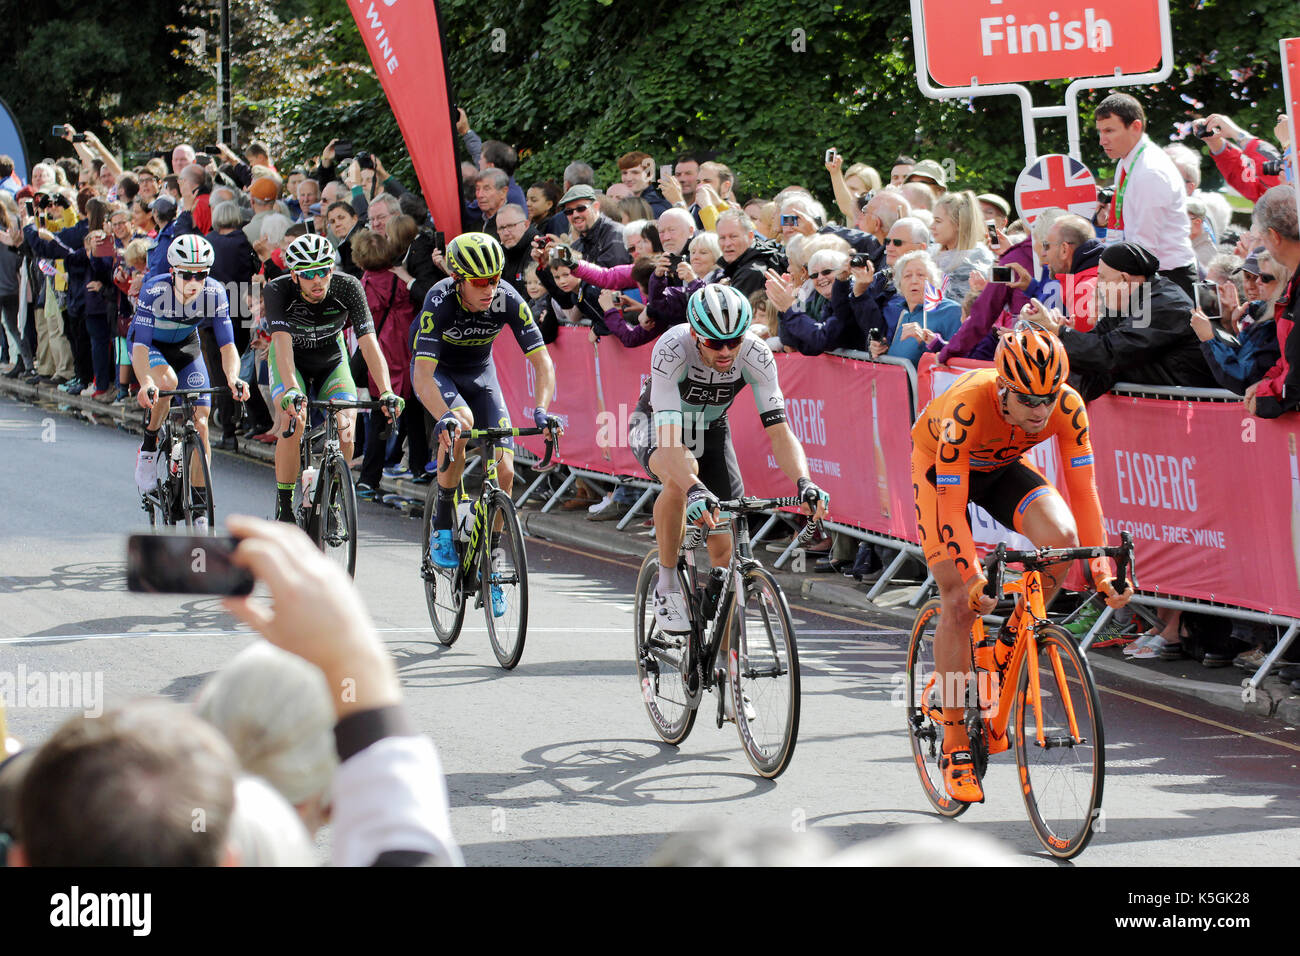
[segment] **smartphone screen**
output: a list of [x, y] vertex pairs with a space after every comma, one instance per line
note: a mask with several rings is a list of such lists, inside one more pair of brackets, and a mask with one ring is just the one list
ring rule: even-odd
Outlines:
[[251, 573], [232, 564], [231, 556], [239, 541], [232, 536], [157, 534], [133, 534], [128, 538], [127, 555], [127, 584], [130, 591], [148, 593], [243, 595], [251, 593], [254, 583]]
[[62, 125], [57, 125], [53, 127], [51, 135], [57, 138], [63, 137], [66, 128]]
[[307, 232], [310, 234], [314, 234], [316, 230], [314, 219], [309, 214], [308, 218], [304, 220]]
[[996, 223], [990, 221], [986, 223], [988, 239], [990, 245], [996, 245], [998, 242]]
[[33, 201], [30, 198], [25, 201], [25, 209], [27, 217], [33, 217], [35, 214], [35, 209]]
[[435, 231], [433, 235], [433, 242], [436, 249], [440, 251], [444, 251], [446, 247], [445, 233], [440, 231]]
[[991, 272], [991, 282], [996, 283], [1010, 283], [1012, 280], [1012, 269], [1008, 266], [993, 266]]
[[781, 226], [789, 226], [793, 227], [798, 225], [798, 217], [794, 215], [781, 215]]
[[106, 258], [113, 258], [116, 254], [116, 248], [112, 237], [107, 237], [94, 247], [93, 254], [95, 257]]

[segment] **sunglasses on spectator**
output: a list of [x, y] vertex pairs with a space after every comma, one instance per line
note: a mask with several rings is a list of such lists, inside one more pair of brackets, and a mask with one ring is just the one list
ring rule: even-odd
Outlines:
[[566, 216], [570, 217], [576, 213], [585, 213], [591, 206], [584, 204], [565, 209], [564, 212]]
[[836, 270], [825, 269], [809, 274], [814, 278], [819, 278], [832, 276], [836, 275]]
[[712, 350], [716, 351], [731, 350], [739, 348], [743, 341], [744, 335], [726, 339], [700, 338], [701, 343]]
[[333, 269], [330, 265], [311, 269], [297, 270], [295, 274], [304, 279], [312, 280], [326, 277], [332, 273]]
[[860, 211], [864, 209], [874, 197], [874, 192], [869, 191], [857, 197], [857, 207]]
[[1013, 392], [1017, 400], [1021, 405], [1032, 408], [1035, 407], [1054, 405], [1057, 401], [1059, 394], [1059, 390], [1048, 395], [1029, 395], [1018, 392]]
[[497, 223], [498, 230], [513, 229], [524, 226], [527, 221], [525, 220], [521, 220], [513, 223]]
[[1276, 282], [1277, 276], [1265, 273], [1261, 273], [1258, 278], [1258, 281], [1269, 283]]
[[482, 278], [474, 277], [470, 277], [466, 279], [468, 283], [476, 288], [490, 288], [496, 285], [500, 278], [500, 274]]
[[907, 240], [887, 237], [884, 242], [885, 246], [891, 244], [895, 246], [900, 247], [907, 243]]

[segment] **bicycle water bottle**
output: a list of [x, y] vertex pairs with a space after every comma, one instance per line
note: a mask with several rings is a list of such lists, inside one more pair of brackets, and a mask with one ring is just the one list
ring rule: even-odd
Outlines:
[[314, 466], [303, 470], [301, 477], [303, 488], [303, 502], [309, 500], [314, 492], [318, 471]]
[[716, 612], [718, 600], [729, 572], [728, 568], [711, 568], [704, 590], [702, 605], [703, 614], [706, 620], [711, 620]]
[[468, 543], [473, 523], [471, 502], [466, 497], [456, 504], [457, 520], [457, 534], [459, 541]]
[[173, 441], [171, 445], [169, 466], [171, 475], [175, 476], [180, 474], [183, 452], [183, 447], [181, 442]]

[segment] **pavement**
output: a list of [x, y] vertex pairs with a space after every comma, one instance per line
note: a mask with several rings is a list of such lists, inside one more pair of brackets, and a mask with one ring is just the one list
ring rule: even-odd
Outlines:
[[[1145, 686], [1156, 691], [1200, 700], [1222, 709], [1274, 719], [1290, 727], [1300, 726], [1300, 697], [1275, 675], [1270, 675], [1257, 690], [1243, 686], [1250, 674], [1233, 667], [1207, 669], [1194, 660], [1134, 662], [1123, 656], [1119, 647], [1090, 650], [1087, 656], [1102, 686], [1110, 683]], [[583, 548], [595, 548], [640, 559], [653, 547], [653, 536], [636, 520], [619, 532], [613, 522], [590, 522], [584, 510], [539, 512], [542, 501], [535, 496], [521, 508], [521, 520], [528, 535]], [[809, 601], [859, 610], [873, 619], [909, 629], [915, 612], [909, 604], [917, 584], [885, 588], [874, 600], [867, 598], [867, 587], [841, 575], [808, 572], [800, 573], [772, 569], [786, 593], [798, 594]], [[142, 412], [133, 401], [125, 406], [108, 406], [83, 396], [71, 396], [50, 386], [34, 385], [0, 377], [0, 392], [58, 411], [133, 432], [142, 431]], [[384, 478], [380, 490], [422, 503], [429, 486], [411, 480]], [[238, 453], [262, 462], [273, 462], [275, 446], [240, 438]], [[769, 567], [774, 556], [762, 551], [759, 556]]]

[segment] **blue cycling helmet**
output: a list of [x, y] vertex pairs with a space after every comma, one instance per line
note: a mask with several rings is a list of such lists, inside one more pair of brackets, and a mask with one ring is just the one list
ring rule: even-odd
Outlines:
[[752, 320], [752, 309], [748, 300], [742, 293], [728, 285], [710, 283], [694, 293], [688, 303], [687, 312], [689, 323], [698, 335], [704, 338], [719, 340], [731, 339], [743, 335], [750, 327]]

